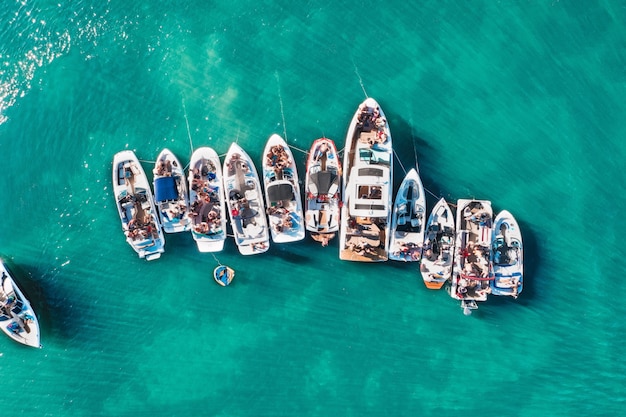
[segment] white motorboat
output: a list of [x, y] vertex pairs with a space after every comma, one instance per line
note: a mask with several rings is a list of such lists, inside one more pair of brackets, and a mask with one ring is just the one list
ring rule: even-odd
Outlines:
[[412, 168], [407, 173], [398, 190], [394, 204], [392, 216], [389, 251], [389, 259], [408, 262], [416, 261], [420, 261], [424, 237], [424, 233], [426, 221], [426, 199], [422, 182], [416, 169]]
[[133, 248], [140, 258], [148, 260], [158, 259], [164, 251], [165, 239], [156, 210], [152, 194], [148, 180], [140, 163], [133, 151], [125, 150], [115, 154], [113, 160], [112, 178], [113, 182], [113, 191], [118, 212], [127, 243]]
[[1, 275], [0, 294], [0, 326], [3, 332], [12, 339], [25, 345], [40, 348], [40, 335], [38, 319], [29, 302], [17, 285], [6, 265], [0, 259], [0, 271]]
[[341, 221], [339, 243], [340, 259], [364, 262], [379, 262], [388, 260], [389, 239], [392, 209], [393, 175], [393, 159], [392, 140], [387, 120], [378, 103], [372, 98], [367, 98], [358, 108], [350, 123], [345, 143], [343, 167], [343, 181]]
[[200, 252], [220, 252], [223, 248], [227, 233], [226, 206], [221, 164], [218, 154], [211, 147], [199, 147], [192, 153], [188, 175], [190, 195], [190, 216], [192, 225], [191, 230], [192, 236]]
[[515, 298], [523, 291], [523, 248], [521, 231], [516, 220], [510, 212], [503, 210], [496, 217], [494, 221], [491, 257], [492, 255], [493, 280], [491, 281], [491, 290], [492, 294], [502, 296], [511, 296]]
[[491, 290], [489, 282], [491, 278], [489, 258], [491, 246], [493, 214], [491, 202], [486, 200], [459, 199], [457, 203], [456, 222], [455, 260], [450, 290], [451, 297], [461, 301], [462, 306], [466, 312], [477, 308], [476, 301], [485, 301]]
[[335, 236], [339, 229], [340, 219], [341, 193], [341, 165], [336, 147], [333, 141], [327, 138], [318, 138], [312, 145], [307, 159], [305, 185], [305, 218], [306, 228], [310, 233], [313, 239], [320, 242], [325, 246]]
[[153, 184], [155, 203], [164, 233], [173, 233], [189, 231], [191, 226], [191, 222], [189, 216], [189, 205], [187, 185], [183, 167], [177, 157], [168, 149], [163, 149], [157, 158], [153, 172]]
[[453, 213], [445, 199], [441, 198], [433, 208], [427, 221], [420, 265], [420, 272], [425, 285], [430, 289], [440, 289], [451, 278], [454, 252], [455, 232], [455, 219]]
[[283, 243], [299, 241], [305, 238], [305, 229], [301, 196], [298, 180], [298, 175], [293, 155], [284, 139], [277, 134], [273, 134], [268, 138], [263, 154], [262, 166], [266, 205], [272, 240], [276, 243]]
[[266, 252], [269, 248], [269, 235], [262, 190], [257, 171], [249, 155], [237, 144], [233, 143], [230, 147], [224, 162], [223, 177], [226, 200], [236, 244], [241, 254], [248, 255]]

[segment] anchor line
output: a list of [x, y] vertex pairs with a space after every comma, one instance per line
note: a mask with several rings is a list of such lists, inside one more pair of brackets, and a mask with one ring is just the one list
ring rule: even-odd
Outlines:
[[363, 81], [353, 57], [351, 57], [352, 62], [354, 66], [355, 72], [359, 80], [359, 83], [366, 98], [370, 98], [369, 97], [365, 89]]
[[287, 141], [286, 125], [284, 112], [284, 108], [280, 86], [280, 81], [278, 71], [275, 71], [275, 76], [277, 83], [278, 92], [280, 108], [283, 126], [283, 132], [285, 141]]
[[186, 109], [184, 97], [181, 99], [184, 112], [184, 118], [186, 123], [186, 127], [189, 141], [192, 155], [193, 153], [193, 146], [191, 134]]

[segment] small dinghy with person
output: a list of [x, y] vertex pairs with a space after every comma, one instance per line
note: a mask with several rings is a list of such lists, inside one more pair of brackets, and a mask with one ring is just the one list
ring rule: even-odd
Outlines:
[[168, 149], [163, 149], [157, 158], [153, 172], [153, 185], [157, 210], [164, 232], [169, 233], [185, 232], [189, 230], [191, 225], [189, 214], [189, 205], [186, 181], [182, 165], [176, 156]]
[[492, 294], [500, 296], [511, 296], [515, 298], [523, 291], [523, 248], [521, 231], [517, 222], [511, 213], [506, 210], [502, 210], [496, 217], [494, 221], [491, 256], [492, 256], [493, 279], [491, 282], [491, 290]]
[[341, 165], [336, 147], [333, 141], [327, 138], [321, 138], [314, 141], [309, 152], [306, 166], [305, 189], [306, 193], [304, 202], [305, 224], [313, 239], [327, 246], [330, 240], [335, 237], [339, 227], [341, 199], [340, 189], [342, 172]]
[[218, 252], [223, 249], [227, 233], [226, 224], [226, 210], [225, 197], [223, 189], [222, 172], [220, 160], [218, 154], [211, 147], [199, 147], [193, 152], [191, 157], [188, 176], [190, 195], [190, 216], [192, 220], [191, 234], [200, 252]]
[[15, 341], [25, 345], [40, 348], [40, 336], [38, 320], [29, 302], [17, 285], [10, 272], [2, 260], [0, 260], [0, 272], [1, 276], [0, 291], [0, 326], [5, 334]]
[[389, 259], [408, 262], [420, 261], [424, 237], [424, 233], [426, 221], [426, 199], [422, 182], [416, 169], [412, 168], [407, 173], [398, 190], [394, 204], [390, 234], [391, 238], [389, 249]]
[[115, 154], [113, 160], [112, 178], [113, 182], [113, 191], [118, 212], [127, 243], [133, 248], [140, 258], [144, 258], [148, 261], [158, 259], [164, 251], [165, 239], [156, 210], [150, 186], [144, 171], [134, 152], [129, 149]]
[[454, 252], [455, 228], [455, 219], [451, 209], [445, 199], [441, 198], [436, 204], [432, 210], [428, 219], [426, 226], [422, 255], [420, 263], [420, 272], [425, 285], [430, 289], [439, 289], [451, 278]]
[[235, 270], [225, 265], [219, 265], [214, 269], [213, 274], [214, 279], [220, 286], [226, 286], [230, 285], [235, 275]]
[[272, 240], [276, 243], [284, 243], [300, 241], [305, 238], [305, 231], [301, 198], [297, 171], [293, 155], [284, 139], [276, 133], [269, 137], [263, 153], [262, 168], [267, 211]]
[[241, 254], [248, 255], [263, 253], [269, 249], [269, 235], [262, 190], [257, 171], [249, 155], [236, 143], [232, 143], [224, 160], [223, 178], [227, 204], [236, 245]]

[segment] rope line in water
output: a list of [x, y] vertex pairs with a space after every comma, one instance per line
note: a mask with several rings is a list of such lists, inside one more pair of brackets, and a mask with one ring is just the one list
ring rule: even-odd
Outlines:
[[184, 97], [180, 100], [182, 100], [182, 105], [184, 112], [184, 119], [185, 119], [188, 136], [189, 141], [191, 150], [191, 153], [193, 153], [193, 148], [192, 139], [190, 131], [190, 128], [187, 115]]
[[358, 70], [358, 68], [355, 61], [353, 57], [351, 57], [352, 62], [354, 66], [355, 72], [359, 80], [359, 83], [366, 98], [366, 99], [369, 98], [369, 97], [365, 89], [363, 81]]
[[282, 118], [284, 139], [287, 141], [286, 124], [285, 120], [284, 109], [281, 91], [280, 86], [280, 81], [278, 71], [275, 71], [275, 77], [277, 82], [278, 94], [280, 106], [280, 110]]
[[288, 145], [289, 147], [298, 151], [304, 154], [308, 154], [310, 152], [305, 150], [304, 150], [297, 147], [293, 145]]

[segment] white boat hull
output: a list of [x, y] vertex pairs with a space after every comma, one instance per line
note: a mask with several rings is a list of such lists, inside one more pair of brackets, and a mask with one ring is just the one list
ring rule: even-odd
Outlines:
[[341, 165], [335, 144], [331, 139], [321, 138], [314, 141], [309, 153], [307, 161], [307, 174], [305, 180], [305, 218], [306, 228], [311, 234], [314, 240], [319, 241], [323, 244], [327, 244], [330, 239], [338, 232], [340, 223], [341, 187], [341, 178], [342, 174]]
[[2, 261], [0, 261], [0, 274], [2, 278], [0, 286], [0, 327], [5, 334], [17, 342], [25, 345], [40, 348], [41, 347], [39, 325], [37, 317], [29, 302], [15, 282], [10, 272]]
[[223, 250], [227, 234], [227, 223], [226, 206], [221, 164], [218, 154], [211, 147], [199, 147], [193, 153], [190, 160], [188, 178], [190, 201], [191, 234], [200, 252], [218, 252]]
[[140, 258], [151, 260], [158, 259], [164, 251], [165, 240], [160, 221], [157, 214], [151, 189], [143, 168], [133, 151], [125, 150], [114, 155], [113, 162], [113, 191], [118, 212], [127, 243], [133, 248]]
[[399, 261], [411, 262], [415, 261], [419, 262], [421, 258], [422, 247], [424, 238], [424, 233], [426, 221], [426, 200], [422, 183], [418, 173], [415, 169], [411, 169], [406, 175], [397, 193], [392, 214], [392, 218], [389, 251], [389, 259]]
[[262, 190], [257, 171], [249, 155], [237, 144], [233, 142], [225, 158], [223, 171], [224, 187], [227, 205], [236, 245], [242, 255], [251, 255], [266, 252], [269, 248], [269, 233]]
[[510, 212], [503, 210], [496, 217], [494, 221], [491, 256], [493, 272], [493, 279], [491, 282], [491, 290], [492, 294], [502, 296], [511, 296], [515, 298], [523, 291], [523, 247], [521, 231], [517, 222]]
[[451, 277], [454, 258], [455, 220], [453, 213], [446, 201], [443, 197], [436, 204], [432, 210], [428, 219], [426, 226], [422, 257], [420, 263], [420, 273], [426, 287], [430, 289], [440, 289]]
[[273, 134], [267, 141], [262, 158], [262, 165], [265, 201], [267, 209], [271, 236], [274, 243], [286, 243], [299, 241], [305, 238], [305, 229], [301, 196], [299, 187], [297, 170], [293, 156], [286, 142], [278, 134]]
[[156, 207], [163, 230], [167, 233], [176, 233], [189, 231], [191, 226], [191, 221], [189, 217], [189, 204], [187, 184], [183, 168], [178, 159], [169, 149], [163, 149], [157, 158], [153, 172], [153, 185]]
[[489, 258], [493, 213], [490, 200], [477, 200], [461, 199], [457, 201], [455, 251], [453, 277], [451, 281], [450, 294], [452, 298], [465, 301], [485, 301], [490, 291], [489, 281], [491, 277]]
[[388, 259], [392, 205], [393, 180], [393, 157], [392, 140], [385, 116], [377, 102], [369, 97], [359, 107], [352, 118], [346, 139], [343, 167], [343, 181], [341, 221], [339, 241], [339, 259], [364, 262], [382, 262]]

